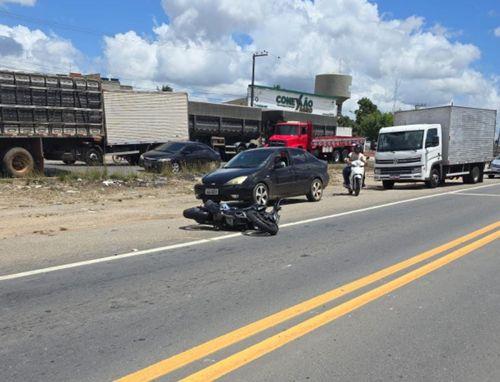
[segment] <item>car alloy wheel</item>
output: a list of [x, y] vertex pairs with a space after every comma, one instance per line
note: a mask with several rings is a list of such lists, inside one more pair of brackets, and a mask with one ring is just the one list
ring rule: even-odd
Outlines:
[[172, 172], [172, 173], [176, 174], [180, 173], [181, 169], [180, 164], [178, 162], [174, 162], [171, 164]]
[[267, 205], [268, 199], [269, 198], [268, 193], [267, 187], [264, 183], [260, 183], [255, 186], [254, 191], [254, 202], [260, 205]]
[[308, 200], [312, 202], [316, 202], [320, 200], [321, 200], [323, 192], [323, 185], [322, 181], [318, 178], [315, 178], [311, 183], [309, 191], [306, 195]]
[[321, 181], [317, 180], [315, 180], [312, 185], [311, 190], [313, 196], [315, 200], [317, 200], [321, 199], [322, 195], [323, 189]]

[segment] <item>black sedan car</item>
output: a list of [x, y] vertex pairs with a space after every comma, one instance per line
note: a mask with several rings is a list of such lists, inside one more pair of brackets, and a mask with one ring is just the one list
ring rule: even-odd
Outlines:
[[327, 163], [318, 159], [302, 149], [270, 147], [245, 151], [237, 155], [223, 167], [207, 175], [202, 179], [202, 183], [195, 186], [195, 194], [198, 199], [219, 201], [224, 200], [232, 200], [249, 201], [265, 205], [269, 200], [279, 198], [306, 195], [309, 201], [319, 201], [329, 180], [327, 169]]
[[203, 143], [193, 142], [167, 142], [141, 155], [139, 164], [147, 170], [160, 172], [166, 169], [170, 168], [172, 172], [176, 173], [180, 172], [183, 166], [196, 165], [203, 165], [209, 163], [219, 163], [221, 159], [219, 154], [211, 148]]

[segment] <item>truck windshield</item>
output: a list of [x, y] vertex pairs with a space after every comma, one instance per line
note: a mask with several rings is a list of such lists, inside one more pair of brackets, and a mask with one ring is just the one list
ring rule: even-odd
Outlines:
[[156, 151], [169, 152], [178, 152], [183, 149], [186, 145], [184, 143], [178, 142], [169, 142], [159, 146], [155, 149]]
[[381, 152], [386, 151], [394, 151], [417, 150], [422, 149], [423, 145], [423, 140], [424, 130], [418, 130], [416, 131], [403, 131], [399, 132], [383, 133], [379, 135], [377, 151]]
[[291, 125], [279, 125], [275, 127], [275, 134], [278, 135], [299, 135], [299, 126]]
[[237, 155], [226, 164], [223, 168], [256, 168], [261, 166], [269, 157], [275, 150], [261, 149], [255, 150], [245, 151]]

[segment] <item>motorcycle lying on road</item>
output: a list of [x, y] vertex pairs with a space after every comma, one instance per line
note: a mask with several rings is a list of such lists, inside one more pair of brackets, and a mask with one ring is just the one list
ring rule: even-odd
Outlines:
[[356, 160], [351, 163], [351, 172], [349, 178], [349, 184], [347, 188], [349, 193], [358, 196], [362, 187], [365, 171], [364, 167], [365, 163], [360, 160]]
[[209, 200], [202, 206], [185, 209], [182, 215], [186, 218], [194, 220], [199, 224], [211, 225], [218, 229], [241, 230], [239, 231], [254, 230], [268, 233], [275, 236], [279, 230], [279, 224], [281, 205], [280, 207], [281, 200], [277, 201], [270, 212], [266, 211], [268, 207], [256, 204], [246, 207], [242, 207], [232, 206], [224, 202], [219, 203]]

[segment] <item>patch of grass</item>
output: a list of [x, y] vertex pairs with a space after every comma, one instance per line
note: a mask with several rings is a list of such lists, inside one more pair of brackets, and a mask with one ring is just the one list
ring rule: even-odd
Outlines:
[[116, 180], [124, 182], [130, 182], [137, 181], [139, 178], [138, 174], [134, 172], [115, 172], [111, 174], [110, 173], [109, 179], [114, 180]]

